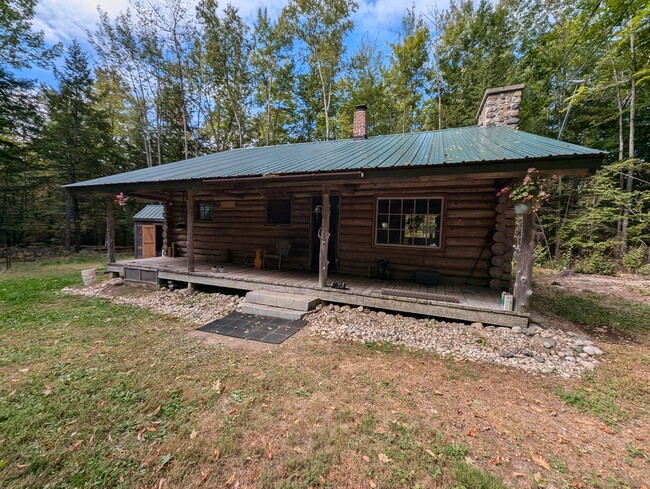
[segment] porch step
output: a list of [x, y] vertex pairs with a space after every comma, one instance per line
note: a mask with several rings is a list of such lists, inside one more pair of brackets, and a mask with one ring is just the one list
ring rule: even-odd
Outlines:
[[242, 306], [242, 313], [247, 314], [251, 314], [270, 317], [291, 320], [300, 320], [306, 313], [306, 311], [299, 311], [291, 309], [258, 304], [253, 304], [244, 302]]
[[278, 292], [266, 290], [254, 290], [247, 293], [245, 299], [245, 304], [267, 306], [283, 309], [306, 312], [312, 310], [320, 301], [320, 299], [293, 293]]

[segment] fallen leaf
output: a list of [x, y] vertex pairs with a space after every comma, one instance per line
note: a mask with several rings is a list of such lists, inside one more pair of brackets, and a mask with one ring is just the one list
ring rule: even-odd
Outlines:
[[223, 387], [220, 380], [218, 380], [212, 383], [212, 390], [214, 390], [218, 393], [220, 393], [223, 391]]
[[537, 482], [541, 481], [542, 479], [541, 473], [538, 472], [533, 475], [534, 480]]
[[536, 454], [531, 450], [530, 452], [531, 458], [536, 464], [548, 470], [550, 469], [550, 466], [548, 462], [544, 460], [541, 456]]
[[512, 477], [515, 478], [526, 477], [526, 474], [521, 473], [517, 472], [512, 472]]
[[388, 456], [382, 453], [381, 452], [378, 456], [379, 460], [383, 463], [388, 463], [392, 461]]
[[111, 443], [113, 442], [112, 435], [111, 437], [110, 432], [107, 436], [108, 441]]
[[226, 481], [225, 485], [228, 486], [232, 485], [235, 480], [235, 473], [233, 473], [231, 477]]
[[15, 395], [17, 391], [15, 389], [13, 390], [9, 393], [9, 396], [13, 396]]
[[435, 389], [434, 393], [439, 396], [443, 396], [443, 392], [436, 390]]
[[198, 433], [196, 430], [193, 430], [190, 434], [190, 439], [195, 439], [197, 437]]
[[575, 422], [586, 425], [590, 426], [594, 426], [595, 424], [595, 423], [589, 420], [578, 419], [574, 419]]
[[159, 481], [158, 485], [158, 489], [162, 489], [166, 482], [166, 480], [165, 478], [161, 478]]
[[473, 426], [467, 434], [467, 436], [471, 437], [475, 437], [476, 435], [477, 427], [475, 426]]
[[48, 385], [46, 385], [43, 391], [43, 393], [45, 396], [49, 396], [50, 395], [52, 391], [52, 387]]
[[365, 462], [370, 462], [371, 458], [365, 455], [362, 457]]
[[426, 453], [433, 459], [435, 460], [437, 457], [435, 453], [429, 449], [426, 449], [425, 452]]
[[218, 447], [214, 449], [214, 457], [215, 461], [218, 461], [220, 456], [220, 451]]
[[369, 480], [369, 486], [373, 489], [375, 489], [377, 486], [375, 482], [371, 480], [370, 482]]
[[157, 432], [157, 428], [153, 427], [147, 427], [147, 429], [146, 430], [150, 432]]
[[28, 368], [23, 368], [25, 369], [20, 369], [19, 372], [24, 373], [26, 373], [30, 371], [30, 369]]
[[161, 459], [161, 463], [160, 467], [161, 469], [164, 467], [172, 460], [173, 456], [170, 454], [165, 454]]
[[70, 450], [74, 450], [79, 447], [82, 444], [82, 440], [77, 440], [71, 445]]

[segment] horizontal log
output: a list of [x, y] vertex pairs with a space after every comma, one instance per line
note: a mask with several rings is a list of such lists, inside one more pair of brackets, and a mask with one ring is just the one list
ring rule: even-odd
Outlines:
[[507, 241], [506, 240], [506, 236], [505, 232], [500, 231], [496, 231], [493, 236], [493, 240], [498, 243]]

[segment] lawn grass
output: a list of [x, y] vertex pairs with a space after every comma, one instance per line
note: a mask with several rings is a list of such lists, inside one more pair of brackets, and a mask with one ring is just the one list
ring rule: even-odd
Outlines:
[[[607, 439], [611, 451], [591, 459], [585, 450], [602, 451], [597, 425], [589, 438], [582, 431], [591, 427], [574, 423], [575, 410], [589, 419], [603, 419], [594, 407], [603, 404], [603, 415], [615, 417], [616, 426], [646, 417], [646, 408], [610, 410], [610, 406], [592, 400], [607, 393], [618, 407], [635, 397], [640, 406], [648, 393], [628, 388], [632, 377], [624, 375], [627, 359], [614, 369], [570, 385], [530, 379], [519, 372], [436, 357], [383, 343], [358, 344], [326, 341], [300, 333], [280, 348], [236, 348], [190, 336], [192, 326], [147, 310], [115, 304], [105, 299], [65, 295], [60, 288], [81, 285], [81, 269], [101, 266], [101, 258], [18, 264], [0, 277], [0, 488], [52, 487], [233, 487], [248, 488], [407, 487], [463, 489], [523, 488], [539, 485], [531, 478], [540, 468], [530, 460], [531, 452], [547, 457], [552, 467], [541, 475], [558, 488], [582, 479], [584, 487], [608, 487], [584, 482], [589, 474], [600, 474], [598, 481], [623, 480], [631, 486], [645, 468], [647, 450], [624, 429]], [[555, 436], [559, 431], [581, 440], [578, 454]], [[630, 461], [622, 469], [605, 457], [614, 456]], [[532, 432], [542, 426], [543, 443]], [[562, 391], [570, 407], [555, 394]], [[584, 397], [567, 394], [573, 389]]]
[[[279, 362], [277, 352], [250, 361], [245, 352], [199, 342], [186, 336], [187, 326], [147, 310], [113, 304], [105, 300], [66, 295], [60, 289], [81, 284], [79, 270], [101, 265], [100, 260], [86, 257], [17, 265], [0, 278], [0, 332], [3, 337], [0, 354], [0, 487], [154, 487], [164, 478], [166, 487], [187, 487], [203, 480], [207, 486], [220, 486], [252, 464], [259, 465], [248, 484], [242, 478], [242, 487], [294, 488], [303, 487], [334, 487], [348, 476], [343, 467], [366, 465], [354, 478], [381, 487], [495, 487], [496, 478], [463, 462], [469, 448], [452, 443], [421, 419], [396, 418], [387, 420], [371, 405], [385, 395], [398, 395], [388, 381], [381, 382], [368, 376], [360, 380], [377, 396], [363, 411], [345, 411], [345, 399], [330, 412], [309, 411], [304, 419], [298, 414], [312, 403], [327, 403], [323, 391], [338, 385], [326, 361], [343, 357], [316, 349], [310, 351], [308, 364]], [[362, 356], [377, 350], [390, 355], [394, 348], [380, 344], [355, 347]]]
[[577, 295], [546, 289], [539, 289], [531, 298], [531, 305], [533, 309], [546, 312], [580, 325], [591, 328], [598, 327], [604, 327], [614, 331], [630, 334], [636, 337], [646, 337], [650, 332], [650, 306], [631, 302], [620, 299], [604, 301], [601, 296], [585, 292]]

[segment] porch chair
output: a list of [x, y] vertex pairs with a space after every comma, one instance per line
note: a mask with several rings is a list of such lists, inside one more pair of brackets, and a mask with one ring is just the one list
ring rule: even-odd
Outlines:
[[289, 256], [291, 248], [291, 243], [287, 240], [281, 240], [276, 243], [276, 253], [267, 253], [265, 248], [263, 258], [262, 268], [266, 268], [266, 258], [276, 259], [278, 262], [278, 270], [281, 270], [281, 266], [282, 258]]

